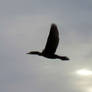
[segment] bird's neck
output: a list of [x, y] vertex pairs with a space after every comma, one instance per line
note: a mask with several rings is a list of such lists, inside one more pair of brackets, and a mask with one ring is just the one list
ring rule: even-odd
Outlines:
[[30, 54], [39, 55], [40, 55], [41, 57], [42, 53], [37, 51], [34, 51], [30, 52]]

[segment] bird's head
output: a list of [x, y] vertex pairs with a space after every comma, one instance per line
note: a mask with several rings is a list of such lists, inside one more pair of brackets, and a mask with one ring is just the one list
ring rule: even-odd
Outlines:
[[40, 55], [41, 57], [42, 53], [37, 51], [36, 51], [32, 51], [28, 53], [25, 54], [31, 54]]

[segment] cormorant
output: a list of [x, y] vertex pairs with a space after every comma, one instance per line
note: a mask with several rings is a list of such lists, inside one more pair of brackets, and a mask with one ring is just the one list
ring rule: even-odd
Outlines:
[[56, 24], [53, 23], [51, 26], [49, 35], [47, 41], [45, 48], [42, 52], [34, 51], [32, 51], [26, 54], [31, 54], [47, 57], [45, 58], [55, 59], [68, 60], [70, 59], [66, 56], [60, 56], [55, 54], [59, 41], [59, 34], [58, 29], [56, 25]]

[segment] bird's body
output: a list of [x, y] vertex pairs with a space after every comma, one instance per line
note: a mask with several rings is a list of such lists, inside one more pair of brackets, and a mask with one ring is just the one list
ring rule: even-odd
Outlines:
[[69, 60], [69, 58], [65, 56], [60, 56], [55, 54], [59, 41], [59, 33], [56, 25], [54, 24], [52, 24], [51, 27], [49, 35], [47, 41], [46, 45], [43, 51], [42, 52], [34, 51], [27, 53], [28, 54], [35, 54], [41, 56], [43, 56], [47, 58], [54, 59], [68, 60]]

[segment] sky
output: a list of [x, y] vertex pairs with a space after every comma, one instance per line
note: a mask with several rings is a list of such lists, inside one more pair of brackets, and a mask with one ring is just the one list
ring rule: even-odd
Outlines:
[[[0, 0], [0, 92], [92, 92], [92, 30], [92, 0]], [[57, 25], [59, 32], [59, 39], [60, 37], [59, 45], [57, 49], [56, 54], [61, 55], [65, 55], [69, 57], [71, 61], [62, 61], [58, 59], [49, 59], [42, 57], [24, 54], [30, 51], [36, 50], [41, 51], [44, 49], [50, 29], [52, 23], [54, 23]]]

